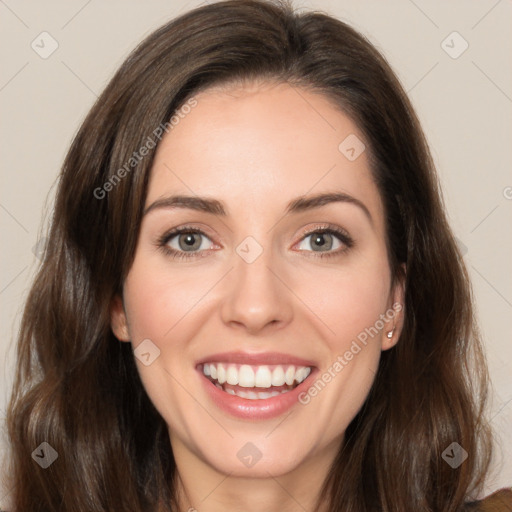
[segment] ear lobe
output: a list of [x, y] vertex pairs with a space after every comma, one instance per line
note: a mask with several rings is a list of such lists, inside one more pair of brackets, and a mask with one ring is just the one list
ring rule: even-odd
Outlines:
[[401, 335], [404, 323], [405, 288], [405, 273], [406, 269], [405, 264], [401, 265], [403, 271], [398, 274], [390, 297], [390, 304], [386, 313], [386, 317], [387, 317], [384, 329], [382, 341], [382, 350], [388, 350], [396, 345]]
[[122, 299], [119, 295], [116, 295], [112, 301], [110, 308], [111, 328], [114, 334], [119, 341], [126, 342], [131, 342], [130, 338], [129, 333], [126, 315]]

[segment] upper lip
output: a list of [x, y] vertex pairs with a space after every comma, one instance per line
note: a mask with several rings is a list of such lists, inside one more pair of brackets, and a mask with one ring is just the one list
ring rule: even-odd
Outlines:
[[197, 362], [197, 365], [208, 363], [223, 362], [237, 364], [262, 365], [281, 365], [285, 364], [308, 367], [313, 367], [316, 365], [310, 360], [300, 358], [292, 355], [275, 352], [253, 353], [247, 353], [239, 351], [233, 351], [231, 352], [217, 353], [203, 358]]

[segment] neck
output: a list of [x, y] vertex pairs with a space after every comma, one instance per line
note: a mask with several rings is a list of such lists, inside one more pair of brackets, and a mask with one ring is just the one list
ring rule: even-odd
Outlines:
[[246, 512], [259, 512], [263, 509], [267, 512], [328, 512], [328, 503], [326, 497], [320, 501], [320, 506], [316, 507], [321, 490], [337, 451], [339, 442], [329, 446], [322, 452], [307, 460], [286, 474], [274, 475], [270, 467], [267, 473], [269, 477], [253, 478], [236, 476], [232, 473], [227, 475], [219, 472], [202, 460], [192, 455], [185, 447], [173, 446], [177, 469], [176, 492], [180, 512], [224, 512], [242, 509]]

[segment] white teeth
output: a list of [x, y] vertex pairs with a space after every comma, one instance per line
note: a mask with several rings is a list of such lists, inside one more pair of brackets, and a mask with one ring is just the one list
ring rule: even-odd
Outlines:
[[290, 366], [286, 371], [285, 376], [285, 380], [287, 385], [292, 385], [294, 381], [295, 373], [295, 368], [294, 366]]
[[311, 372], [311, 368], [307, 367], [301, 367], [297, 372], [295, 376], [295, 378], [298, 382], [302, 382], [303, 381], [308, 377]]
[[219, 384], [224, 384], [222, 383], [226, 382], [226, 371], [223, 365], [222, 364], [218, 364], [217, 367], [217, 382], [218, 380]]
[[259, 366], [256, 372], [255, 379], [255, 386], [258, 387], [267, 388], [271, 387], [272, 383], [271, 384], [272, 376], [270, 370], [267, 366]]
[[285, 374], [283, 369], [280, 365], [273, 370], [272, 375], [272, 386], [281, 386], [285, 384]]
[[255, 366], [247, 365], [239, 365], [224, 363], [205, 363], [203, 366], [203, 373], [218, 384], [226, 384], [248, 388], [267, 388], [282, 386], [286, 385], [291, 386], [295, 383], [299, 384], [305, 380], [311, 372], [311, 367], [297, 367], [293, 365], [259, 365]]
[[240, 368], [238, 378], [239, 382], [237, 383], [242, 387], [255, 387], [255, 375], [253, 369], [248, 365], [242, 365]]
[[233, 385], [237, 385], [239, 377], [238, 376], [238, 372], [235, 366], [229, 366], [227, 372], [227, 383]]
[[268, 392], [264, 392], [244, 391], [240, 390], [240, 391], [227, 390], [230, 394], [238, 396], [242, 398], [253, 400], [258, 400], [267, 399], [282, 394], [278, 391]]

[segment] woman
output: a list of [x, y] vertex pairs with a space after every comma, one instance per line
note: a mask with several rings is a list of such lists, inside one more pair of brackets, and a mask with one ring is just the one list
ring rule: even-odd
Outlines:
[[491, 437], [483, 416], [487, 375], [472, 311], [468, 277], [445, 216], [430, 153], [410, 103], [386, 61], [362, 36], [340, 21], [319, 13], [296, 14], [289, 5], [253, 0], [219, 2], [192, 10], [151, 34], [122, 65], [85, 120], [65, 159], [44, 260], [28, 299], [20, 333], [17, 375], [8, 414], [16, 511], [176, 511], [197, 510], [420, 511], [474, 510], [490, 460]]

